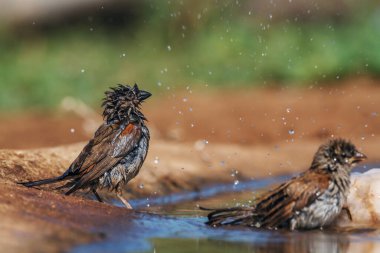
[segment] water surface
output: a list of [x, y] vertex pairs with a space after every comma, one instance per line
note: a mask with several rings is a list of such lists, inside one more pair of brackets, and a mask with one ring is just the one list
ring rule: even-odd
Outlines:
[[[332, 229], [305, 231], [270, 230], [247, 228], [212, 228], [204, 225], [206, 213], [198, 209], [199, 205], [213, 207], [233, 206], [250, 203], [260, 191], [286, 180], [293, 175], [282, 176], [246, 182], [218, 185], [203, 190], [199, 192], [189, 192], [150, 199], [138, 199], [130, 202], [134, 207], [141, 211], [133, 218], [132, 225], [126, 229], [116, 229], [112, 236], [100, 242], [79, 246], [72, 250], [76, 253], [99, 252], [137, 252], [141, 253], [150, 252], [180, 253], [195, 252], [323, 252], [380, 252], [380, 231], [376, 228], [356, 228]], [[364, 171], [374, 166], [359, 167], [359, 171]]]

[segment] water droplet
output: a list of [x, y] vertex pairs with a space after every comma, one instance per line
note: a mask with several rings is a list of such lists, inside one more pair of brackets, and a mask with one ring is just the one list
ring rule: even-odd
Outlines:
[[154, 160], [154, 164], [158, 164], [159, 162], [159, 158], [156, 156]]
[[235, 177], [238, 173], [239, 175], [239, 171], [235, 170], [232, 170], [231, 175], [231, 177]]
[[239, 180], [235, 180], [234, 183], [235, 186], [239, 184]]
[[162, 85], [162, 84], [159, 80], [159, 82], [157, 82], [157, 84], [160, 88]]
[[149, 202], [146, 206], [147, 207], [149, 208], [150, 206]]
[[195, 126], [192, 122], [190, 125], [191, 129], [192, 128]]
[[167, 48], [168, 51], [171, 51], [172, 49], [170, 45], [168, 45]]
[[255, 225], [255, 227], [260, 228], [261, 226], [262, 225], [258, 222], [256, 222]]
[[123, 52], [122, 57], [125, 57], [126, 55], [126, 53], [124, 53]]
[[295, 134], [295, 130], [293, 129], [291, 129], [287, 132], [291, 135], [294, 135]]
[[286, 112], [289, 113], [291, 112], [291, 108], [286, 108]]
[[199, 140], [194, 143], [194, 148], [199, 151], [203, 150], [204, 148], [205, 150], [206, 144], [208, 144], [208, 141], [206, 140]]
[[71, 133], [74, 133], [75, 131], [74, 127], [73, 129], [72, 127], [70, 130]]
[[140, 189], [143, 189], [144, 188], [144, 184], [142, 182], [139, 186]]
[[187, 102], [188, 100], [186, 97], [182, 99], [183, 102]]
[[85, 69], [81, 69], [81, 73], [84, 73], [85, 71]]

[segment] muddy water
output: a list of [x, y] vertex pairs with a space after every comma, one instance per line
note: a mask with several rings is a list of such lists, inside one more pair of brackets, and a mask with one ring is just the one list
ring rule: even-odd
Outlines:
[[[141, 211], [133, 221], [131, 227], [127, 230], [114, 229], [114, 233], [103, 241], [76, 247], [71, 251], [76, 253], [99, 252], [163, 252], [167, 253], [208, 252], [329, 252], [380, 252], [380, 230], [373, 228], [357, 228], [333, 229], [306, 231], [297, 231], [293, 232], [242, 228], [211, 228], [204, 225], [206, 220], [204, 212], [198, 210], [198, 205], [213, 207], [230, 206], [249, 203], [258, 194], [272, 185], [282, 182], [291, 177], [292, 175], [264, 179], [223, 185], [219, 185], [196, 192], [185, 193], [150, 199], [138, 199], [130, 202]], [[361, 172], [374, 166], [368, 166], [357, 169]]]

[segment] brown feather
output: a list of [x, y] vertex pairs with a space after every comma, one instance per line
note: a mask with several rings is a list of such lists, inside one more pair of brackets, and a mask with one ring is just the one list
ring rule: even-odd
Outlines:
[[264, 226], [275, 227], [281, 227], [281, 225], [288, 222], [296, 212], [301, 210], [312, 202], [328, 188], [328, 175], [317, 173], [314, 171], [309, 170], [297, 177], [282, 185], [275, 189], [258, 201], [255, 211], [257, 214], [262, 215], [262, 222]]
[[[79, 157], [85, 161], [78, 160], [73, 162], [76, 163], [82, 164], [82, 166], [75, 170], [75, 175], [78, 179], [69, 190], [66, 194], [70, 194], [75, 191], [88, 185], [105, 173], [109, 169], [114, 167], [120, 160], [136, 146], [141, 136], [141, 129], [137, 126], [130, 127], [133, 124], [129, 124], [128, 127], [129, 134], [122, 134], [125, 129], [124, 127], [118, 131], [114, 131], [110, 134], [104, 135], [103, 141], [91, 147], [85, 155]], [[107, 131], [106, 127], [103, 131]], [[116, 148], [120, 146], [120, 150]], [[116, 153], [115, 150], [118, 150]]]

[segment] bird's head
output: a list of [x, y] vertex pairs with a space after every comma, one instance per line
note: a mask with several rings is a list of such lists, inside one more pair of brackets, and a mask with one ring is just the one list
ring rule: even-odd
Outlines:
[[109, 90], [105, 92], [105, 97], [103, 101], [102, 107], [104, 107], [103, 116], [107, 123], [114, 123], [121, 122], [127, 120], [131, 121], [135, 121], [140, 119], [145, 120], [144, 115], [140, 112], [139, 107], [143, 101], [151, 96], [151, 93], [139, 89], [137, 83], [132, 87], [128, 85], [119, 84], [118, 86], [114, 87]]
[[311, 169], [316, 169], [330, 172], [334, 172], [342, 169], [348, 172], [350, 172], [355, 165], [360, 162], [366, 159], [366, 155], [358, 151], [356, 147], [350, 142], [343, 139], [333, 139], [320, 146], [314, 157], [312, 164]]

